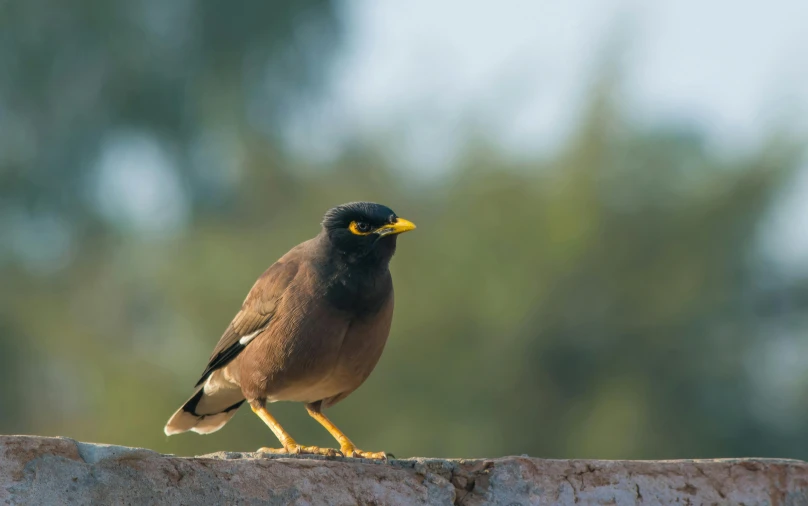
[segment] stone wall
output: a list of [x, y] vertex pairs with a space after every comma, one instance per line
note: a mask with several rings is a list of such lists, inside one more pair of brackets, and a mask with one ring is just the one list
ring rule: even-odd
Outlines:
[[149, 450], [77, 442], [71, 439], [24, 436], [0, 436], [0, 504], [52, 505], [57, 504], [165, 504], [178, 505], [249, 504], [320, 504], [337, 505], [372, 504], [503, 505], [554, 504], [607, 505], [670, 504], [693, 505], [808, 505], [808, 462], [764, 459], [672, 461], [547, 460], [523, 457], [465, 460], [420, 459], [394, 460], [386, 463], [354, 459], [315, 457], [292, 458], [245, 453], [220, 453], [191, 458], [162, 455]]

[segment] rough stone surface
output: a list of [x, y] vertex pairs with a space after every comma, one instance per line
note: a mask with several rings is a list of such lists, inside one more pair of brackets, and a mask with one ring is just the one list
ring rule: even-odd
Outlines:
[[169, 504], [173, 505], [256, 504], [353, 505], [357, 504], [516, 505], [578, 504], [583, 505], [775, 505], [791, 506], [808, 505], [808, 463], [802, 461], [762, 459], [664, 461], [621, 461], [547, 460], [523, 457], [471, 460], [410, 459], [384, 463], [355, 459], [316, 457], [293, 458], [247, 453], [219, 453], [192, 458], [163, 455], [149, 450], [78, 442], [71, 439], [27, 436], [0, 436], [0, 504], [52, 505], [57, 504]]

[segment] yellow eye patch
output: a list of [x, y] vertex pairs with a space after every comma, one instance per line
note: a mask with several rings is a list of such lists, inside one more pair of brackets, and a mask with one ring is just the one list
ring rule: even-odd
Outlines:
[[373, 229], [368, 223], [364, 222], [359, 222], [353, 221], [349, 226], [349, 230], [355, 235], [365, 236], [373, 233]]

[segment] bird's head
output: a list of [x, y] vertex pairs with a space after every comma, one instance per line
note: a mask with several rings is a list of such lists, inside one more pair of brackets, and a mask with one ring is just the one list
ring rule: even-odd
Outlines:
[[331, 245], [350, 261], [359, 261], [367, 259], [389, 260], [395, 250], [397, 235], [415, 229], [415, 225], [406, 219], [400, 218], [388, 207], [378, 204], [367, 202], [355, 202], [334, 207], [327, 212], [322, 223], [324, 231]]

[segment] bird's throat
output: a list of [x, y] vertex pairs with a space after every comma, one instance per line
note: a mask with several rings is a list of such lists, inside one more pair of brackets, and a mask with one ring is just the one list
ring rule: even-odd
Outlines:
[[326, 274], [324, 282], [326, 299], [331, 306], [341, 311], [345, 311], [356, 317], [363, 317], [372, 315], [378, 312], [387, 300], [392, 288], [392, 283], [390, 273], [387, 267], [389, 260], [381, 265], [377, 264], [370, 268], [365, 264], [346, 264], [332, 267]]

